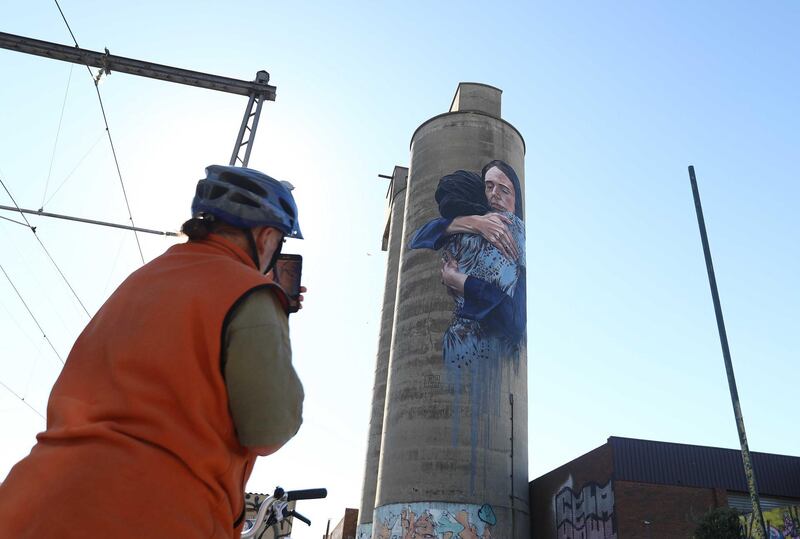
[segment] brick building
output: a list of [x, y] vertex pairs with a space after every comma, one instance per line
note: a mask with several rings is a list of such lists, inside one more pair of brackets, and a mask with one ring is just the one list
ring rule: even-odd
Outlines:
[[342, 518], [330, 533], [324, 536], [323, 539], [355, 539], [356, 535], [356, 531], [359, 509], [350, 508], [346, 508], [344, 516]]
[[[630, 539], [681, 538], [690, 537], [699, 518], [710, 508], [732, 506], [746, 513], [752, 510], [742, 467], [741, 453], [736, 450], [616, 437], [610, 437], [607, 443], [530, 482], [532, 537], [536, 539]], [[751, 452], [763, 509], [800, 505], [800, 457]]]

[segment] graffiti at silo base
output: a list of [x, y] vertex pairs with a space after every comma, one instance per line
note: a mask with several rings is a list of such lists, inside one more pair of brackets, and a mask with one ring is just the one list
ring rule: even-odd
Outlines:
[[392, 504], [376, 508], [373, 524], [373, 539], [491, 539], [492, 530], [497, 523], [497, 518], [491, 505], [457, 504], [438, 502], [418, 502], [406, 504]]
[[357, 526], [356, 535], [356, 539], [372, 539], [372, 522], [368, 522], [370, 523], [361, 524]]
[[593, 482], [585, 484], [582, 489], [576, 491], [568, 486], [563, 487], [556, 495], [554, 499], [556, 520], [557, 539], [617, 539], [617, 530], [614, 512], [614, 495], [611, 480], [603, 486]]
[[462, 383], [467, 389], [467, 407], [470, 411], [471, 470], [469, 492], [474, 495], [478, 439], [490, 439], [483, 431], [489, 423], [485, 418], [500, 415], [501, 392], [502, 372], [510, 366], [518, 371], [520, 347], [524, 345], [526, 327], [526, 295], [525, 230], [523, 218], [523, 198], [519, 179], [513, 168], [503, 161], [493, 160], [485, 165], [480, 174], [464, 170], [458, 170], [440, 178], [435, 195], [440, 217], [433, 219], [415, 231], [409, 243], [410, 249], [434, 249], [441, 255], [440, 273], [430, 276], [440, 281], [453, 299], [453, 317], [442, 337], [442, 356], [447, 381], [455, 390], [452, 423], [452, 446], [459, 446], [460, 411], [462, 407]]

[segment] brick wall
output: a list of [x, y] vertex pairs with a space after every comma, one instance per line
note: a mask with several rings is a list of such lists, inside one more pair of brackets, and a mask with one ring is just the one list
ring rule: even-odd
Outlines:
[[322, 539], [355, 539], [358, 516], [358, 509], [346, 508], [345, 514], [336, 526], [330, 533], [328, 537]]
[[639, 483], [624, 481], [614, 481], [614, 487], [616, 520], [619, 539], [673, 539], [690, 537], [696, 527], [698, 519], [711, 508], [727, 506], [727, 496], [724, 490], [718, 489]]

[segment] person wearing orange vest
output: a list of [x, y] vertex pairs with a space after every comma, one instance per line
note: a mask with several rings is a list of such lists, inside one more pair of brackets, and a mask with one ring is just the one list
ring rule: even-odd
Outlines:
[[14, 466], [0, 487], [0, 539], [113, 537], [118, 538], [239, 538], [244, 516], [244, 488], [257, 456], [271, 455], [296, 434], [302, 422], [303, 388], [291, 363], [287, 295], [265, 275], [272, 268], [286, 237], [302, 239], [291, 186], [252, 169], [212, 165], [198, 184], [192, 206], [192, 218], [182, 226], [190, 241], [173, 247], [129, 276], [101, 307], [78, 338], [51, 393], [47, 409], [47, 426], [28, 456]]

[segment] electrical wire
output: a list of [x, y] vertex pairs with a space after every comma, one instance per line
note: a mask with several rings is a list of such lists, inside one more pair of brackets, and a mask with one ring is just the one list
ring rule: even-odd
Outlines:
[[[119, 163], [109, 127], [102, 99], [97, 82], [95, 80], [95, 87], [106, 127], [106, 131], [111, 148], [123, 195], [128, 213], [129, 220], [132, 226], [136, 227], [132, 215], [130, 205], [121, 172]], [[134, 234], [142, 263], [143, 265], [145, 262], [141, 245], [138, 234], [134, 229]]]
[[27, 311], [41, 332], [44, 338], [63, 365], [65, 362], [52, 343], [46, 334], [33, 313], [6, 271], [0, 264], [0, 269], [10, 284], [25, 307]]
[[78, 43], [72, 30], [59, 4], [58, 0], [54, 0], [57, 7], [61, 15], [74, 42], [76, 47], [79, 47]]
[[104, 287], [102, 297], [106, 297], [111, 280], [114, 275], [115, 270], [123, 247], [125, 242], [125, 237], [121, 235], [120, 241], [118, 245], [117, 251]]
[[[92, 74], [91, 68], [87, 64], [86, 67], [94, 82], [95, 88], [103, 117], [107, 134], [123, 194], [131, 226], [135, 226], [133, 218], [119, 163], [115, 149], [101, 95], [99, 89], [99, 75], [96, 79]], [[76, 47], [80, 48], [73, 32], [58, 1], [54, 1], [64, 21]], [[137, 233], [134, 229], [134, 234], [142, 263], [145, 263], [140, 241]]]
[[63, 120], [64, 113], [68, 95], [74, 64], [70, 64], [70, 70], [63, 101], [56, 134], [53, 147], [48, 174], [40, 208], [43, 209], [51, 176], [57, 147]]
[[42, 205], [42, 209], [51, 201], [79, 167], [88, 156], [94, 149], [103, 137], [102, 132], [97, 138], [91, 147], [85, 153], [71, 171], [64, 179], [46, 201]]
[[45, 415], [43, 415], [31, 405], [21, 396], [14, 392], [11, 388], [1, 381], [0, 380], [0, 384], [12, 394], [20, 400], [34, 412], [46, 421]]
[[0, 176], [0, 184], [8, 195], [17, 209], [30, 230], [33, 232], [35, 238], [62, 278], [88, 317], [91, 318], [91, 315], [62, 271], [36, 233], [36, 227], [32, 226], [25, 215], [21, 210], [19, 206]]
[[[11, 238], [5, 235], [4, 229], [0, 228], [0, 243], [5, 241], [4, 246], [9, 246], [5, 249], [4, 254], [13, 257], [15, 253], [11, 253], [11, 249], [15, 250], [16, 258], [13, 259], [19, 262], [23, 267], [19, 270], [32, 280], [31, 286], [38, 290], [46, 290], [46, 285], [43, 284], [37, 276], [37, 272], [28, 262], [23, 252], [21, 252]], [[52, 294], [46, 294], [44, 297], [48, 305], [43, 307], [55, 315], [64, 331], [68, 333], [75, 331], [73, 319], [69, 327], [63, 316], [61, 315], [62, 309], [54, 303]]]
[[19, 330], [19, 334], [24, 336], [31, 345], [36, 351], [36, 353], [33, 357], [33, 363], [28, 375], [25, 386], [25, 388], [22, 392], [23, 395], [27, 395], [36, 370], [38, 363], [42, 356], [42, 348], [44, 344], [44, 340], [39, 340], [42, 342], [35, 342], [9, 309], [4, 304], [0, 304], [6, 314], [9, 318]]
[[14, 223], [18, 224], [27, 228], [30, 226], [26, 224], [16, 220], [1, 216], [0, 215], [0, 219], [2, 219]]

